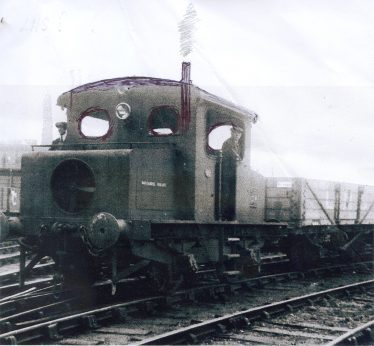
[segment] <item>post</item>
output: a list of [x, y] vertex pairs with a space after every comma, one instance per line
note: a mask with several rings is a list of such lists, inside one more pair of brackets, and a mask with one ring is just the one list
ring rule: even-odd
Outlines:
[[26, 249], [24, 245], [22, 244], [20, 244], [20, 260], [19, 279], [19, 286], [22, 288], [24, 286], [25, 282], [25, 277], [26, 259]]
[[118, 273], [117, 266], [117, 250], [115, 249], [113, 249], [112, 254], [112, 271], [112, 278], [113, 284], [116, 280], [117, 282], [117, 271]]
[[356, 217], [355, 224], [359, 224], [361, 215], [361, 210], [362, 196], [364, 192], [364, 187], [362, 186], [358, 186], [358, 191], [357, 204]]
[[218, 155], [218, 168], [217, 166], [218, 173], [218, 177], [217, 202], [217, 212], [218, 220], [221, 221], [222, 221], [222, 162], [223, 158], [222, 151], [220, 151]]
[[334, 212], [334, 216], [335, 224], [339, 225], [340, 221], [340, 208], [341, 192], [341, 188], [340, 184], [336, 184], [335, 187], [335, 195]]
[[218, 230], [218, 238], [219, 256], [218, 260], [219, 262], [218, 267], [218, 271], [219, 275], [223, 275], [224, 269], [224, 247], [225, 237], [224, 239], [225, 234], [225, 230], [224, 226], [220, 226]]

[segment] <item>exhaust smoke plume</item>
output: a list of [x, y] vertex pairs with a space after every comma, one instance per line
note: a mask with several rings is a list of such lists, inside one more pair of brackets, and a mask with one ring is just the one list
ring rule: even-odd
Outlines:
[[194, 32], [196, 28], [195, 24], [198, 22], [197, 13], [192, 3], [190, 3], [187, 8], [184, 16], [180, 23], [179, 22], [178, 28], [180, 35], [180, 52], [183, 58], [187, 56], [193, 51], [193, 42], [194, 42], [193, 38]]

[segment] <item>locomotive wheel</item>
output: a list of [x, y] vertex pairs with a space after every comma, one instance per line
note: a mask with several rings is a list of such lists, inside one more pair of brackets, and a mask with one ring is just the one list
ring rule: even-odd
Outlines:
[[63, 262], [63, 265], [59, 262], [57, 258], [53, 258], [56, 264], [57, 270], [62, 276], [64, 285], [68, 287], [75, 288], [90, 286], [94, 281], [95, 276], [94, 275], [94, 270], [91, 262], [90, 262], [85, 258], [81, 258], [80, 261], [68, 261], [65, 259], [66, 262]]
[[156, 262], [152, 262], [147, 268], [146, 275], [149, 280], [149, 286], [151, 290], [164, 293], [170, 290], [172, 286], [171, 282], [171, 275], [170, 270], [166, 264]]
[[151, 291], [155, 291], [159, 293], [168, 293], [175, 290], [181, 286], [181, 284], [185, 281], [182, 275], [178, 276], [177, 278], [173, 277], [171, 267], [165, 264], [154, 262], [149, 265], [146, 272], [146, 275], [149, 281], [149, 286]]

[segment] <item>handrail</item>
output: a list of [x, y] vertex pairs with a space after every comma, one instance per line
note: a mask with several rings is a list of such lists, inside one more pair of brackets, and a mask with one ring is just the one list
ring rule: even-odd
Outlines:
[[77, 147], [85, 147], [89, 146], [90, 148], [91, 146], [102, 147], [100, 146], [107, 148], [112, 145], [130, 145], [131, 149], [134, 145], [168, 145], [175, 146], [175, 143], [167, 142], [111, 142], [109, 143], [67, 143], [60, 145], [55, 145], [51, 144], [47, 145], [31, 145], [32, 151], [34, 151], [34, 148], [56, 148]]

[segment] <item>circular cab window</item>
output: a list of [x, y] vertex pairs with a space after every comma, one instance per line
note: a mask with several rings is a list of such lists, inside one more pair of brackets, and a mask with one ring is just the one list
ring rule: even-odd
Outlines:
[[[230, 123], [219, 123], [210, 128], [208, 132], [207, 139], [207, 152], [211, 154], [216, 155], [222, 151], [223, 155], [225, 150], [227, 154], [227, 149], [229, 149], [229, 152], [234, 152], [242, 159], [244, 155], [244, 132], [241, 126], [236, 126]], [[224, 149], [226, 144], [226, 150]]]
[[209, 131], [208, 138], [208, 146], [210, 150], [215, 151], [221, 150], [223, 145], [226, 140], [230, 138], [231, 134], [232, 125], [230, 124], [222, 124], [215, 126]]
[[178, 112], [175, 108], [168, 106], [162, 106], [153, 108], [149, 116], [148, 121], [148, 134], [154, 136], [167, 136], [176, 134], [178, 131]]
[[82, 113], [78, 121], [78, 126], [80, 134], [84, 138], [98, 139], [99, 138], [104, 139], [108, 137], [111, 133], [112, 129], [112, 122], [110, 117], [107, 111], [103, 109], [97, 108], [91, 108]]

